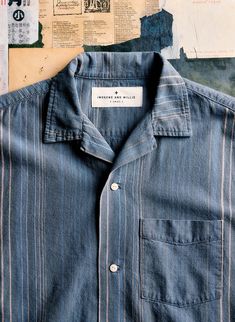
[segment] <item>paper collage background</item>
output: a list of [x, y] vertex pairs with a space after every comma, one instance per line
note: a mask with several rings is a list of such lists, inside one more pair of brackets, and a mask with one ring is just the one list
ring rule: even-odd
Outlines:
[[[67, 0], [40, 0], [37, 7], [34, 0], [34, 14], [33, 19], [37, 18], [38, 39], [30, 44], [23, 43], [19, 44], [9, 44], [9, 67], [8, 92], [55, 75], [71, 59], [82, 51], [160, 51], [183, 76], [235, 96], [235, 0], [146, 0], [142, 1], [132, 0], [78, 0], [72, 2]], [[0, 51], [3, 37], [0, 30]], [[17, 1], [13, 1], [15, 6], [19, 5]]]

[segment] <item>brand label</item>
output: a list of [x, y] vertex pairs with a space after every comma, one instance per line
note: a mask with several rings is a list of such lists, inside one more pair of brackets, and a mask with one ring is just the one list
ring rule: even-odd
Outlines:
[[92, 87], [92, 107], [140, 107], [142, 106], [143, 98], [143, 87], [141, 86], [138, 86], [134, 87]]

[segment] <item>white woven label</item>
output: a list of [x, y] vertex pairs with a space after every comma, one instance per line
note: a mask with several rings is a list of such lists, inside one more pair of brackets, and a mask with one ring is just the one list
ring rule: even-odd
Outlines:
[[143, 98], [143, 87], [141, 86], [137, 86], [133, 87], [92, 87], [92, 107], [140, 107], [142, 106]]

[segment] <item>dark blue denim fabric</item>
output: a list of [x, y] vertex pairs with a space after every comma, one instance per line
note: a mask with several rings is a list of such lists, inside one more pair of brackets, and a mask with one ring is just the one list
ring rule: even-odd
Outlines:
[[[0, 321], [5, 322], [183, 322], [235, 322], [235, 138], [234, 132], [235, 116], [235, 98], [182, 77], [159, 52], [86, 52], [78, 55], [57, 76], [0, 96], [0, 305]], [[91, 107], [91, 87], [129, 87], [143, 86], [143, 103], [141, 107]]]

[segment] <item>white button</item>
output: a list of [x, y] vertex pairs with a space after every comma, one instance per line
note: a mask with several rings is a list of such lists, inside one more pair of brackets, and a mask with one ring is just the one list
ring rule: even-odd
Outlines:
[[117, 190], [119, 187], [120, 186], [116, 183], [112, 183], [111, 186], [112, 191], [113, 190]]
[[112, 272], [116, 272], [118, 270], [118, 266], [115, 264], [111, 264], [110, 267], [110, 271]]

